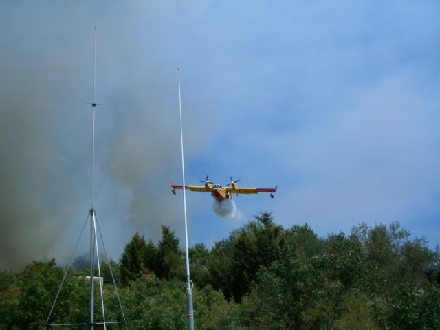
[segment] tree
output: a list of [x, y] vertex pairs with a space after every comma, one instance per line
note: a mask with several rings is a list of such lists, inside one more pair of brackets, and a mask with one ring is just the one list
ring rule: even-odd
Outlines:
[[162, 225], [162, 238], [158, 244], [158, 248], [155, 272], [158, 277], [166, 279], [177, 278], [184, 279], [184, 271], [183, 265], [182, 252], [179, 248], [179, 239], [175, 235], [174, 231], [171, 231], [169, 227]]
[[237, 239], [237, 232], [233, 232], [229, 237], [229, 238], [215, 243], [213, 248], [211, 249], [210, 256], [208, 263], [212, 287], [216, 290], [221, 290], [228, 301], [233, 297], [233, 289], [232, 285], [233, 281], [233, 270], [234, 250], [234, 246]]
[[365, 330], [377, 330], [381, 329], [377, 326], [374, 313], [372, 309], [373, 303], [364, 293], [356, 291], [351, 291], [344, 294], [342, 302], [342, 313], [340, 318], [335, 321], [335, 329], [340, 330], [350, 330], [354, 329]]
[[209, 263], [210, 253], [207, 249], [203, 243], [198, 243], [189, 248], [189, 256], [191, 272], [191, 276], [192, 282], [200, 288], [207, 286], [211, 283], [211, 278], [209, 268]]
[[[18, 283], [18, 306], [17, 313], [14, 317], [13, 324], [20, 329], [39, 329], [43, 328], [52, 306], [52, 304], [57, 296], [57, 292], [64, 274], [63, 268], [57, 267], [54, 259], [47, 262], [40, 262], [34, 261], [25, 267], [25, 269], [18, 275], [19, 279]], [[63, 322], [71, 315], [72, 307], [71, 303], [75, 301], [73, 297], [74, 293], [75, 283], [72, 269], [68, 269], [66, 280], [63, 286], [63, 290], [59, 292], [57, 301], [60, 302], [53, 311], [52, 316], [49, 322]]]
[[16, 274], [10, 271], [0, 272], [0, 309], [2, 317], [0, 319], [0, 329], [13, 329], [13, 326], [16, 320], [16, 317], [18, 313], [19, 303], [19, 293], [20, 293], [17, 282], [18, 280]]
[[153, 330], [184, 329], [186, 324], [185, 292], [184, 287], [181, 282], [162, 280], [157, 277], [152, 273], [147, 274], [143, 274], [138, 278], [128, 287], [123, 288], [120, 292], [127, 322], [127, 328], [134, 330]]
[[298, 253], [310, 257], [317, 254], [321, 253], [323, 247], [323, 243], [313, 231], [307, 224], [303, 225], [304, 226], [294, 225], [293, 227], [286, 231], [286, 235], [287, 245], [290, 252], [288, 253]]
[[212, 330], [216, 329], [220, 330], [235, 329], [245, 329], [240, 327], [242, 322], [240, 318], [240, 305], [230, 301], [227, 301], [221, 291], [215, 290], [210, 286], [206, 286], [200, 289], [196, 287], [194, 287], [193, 291], [196, 329], [202, 330]]
[[285, 280], [281, 274], [277, 273], [276, 264], [272, 264], [271, 269], [262, 266], [258, 272], [256, 281], [252, 283], [250, 292], [242, 297], [241, 307], [243, 323], [250, 329], [288, 329], [290, 322], [287, 317], [288, 310], [291, 309], [290, 302], [286, 297], [286, 284]]
[[432, 287], [422, 271], [433, 259], [434, 255], [427, 247], [427, 242], [423, 239], [410, 240], [410, 233], [402, 228], [399, 223], [395, 222], [387, 226], [379, 225], [371, 228], [364, 224], [352, 229], [352, 235], [356, 235], [362, 244], [366, 259], [360, 288], [368, 297], [372, 297], [371, 301], [375, 319], [379, 328], [407, 329], [431, 329], [438, 320], [437, 309], [427, 310], [427, 306], [434, 306], [439, 303], [439, 299], [430, 302]]
[[241, 230], [238, 232], [236, 240], [234, 244], [233, 264], [232, 275], [233, 273], [232, 289], [235, 301], [240, 302], [243, 295], [248, 292], [251, 282], [255, 280], [258, 269], [262, 266], [268, 266], [275, 261], [283, 259], [286, 256], [287, 248], [285, 231], [282, 227], [275, 224], [271, 214], [267, 212], [263, 212]]
[[158, 254], [158, 250], [157, 246], [153, 243], [151, 239], [147, 243], [145, 251], [144, 262], [147, 272], [151, 271], [156, 273], [157, 262]]
[[356, 236], [352, 235], [347, 238], [343, 232], [338, 234], [329, 234], [323, 245], [324, 249], [323, 251], [332, 261], [333, 266], [328, 269], [329, 276], [340, 281], [345, 289], [356, 288], [359, 282], [362, 282], [365, 278], [366, 274], [364, 273], [368, 272], [366, 258], [362, 244]]
[[128, 285], [130, 282], [135, 280], [140, 277], [142, 273], [146, 270], [145, 263], [147, 251], [147, 245], [143, 236], [137, 233], [132, 237], [132, 239], [125, 247], [121, 257], [120, 263], [120, 267], [121, 283], [124, 285]]
[[[432, 253], [423, 238], [410, 239], [410, 234], [397, 223], [372, 227], [362, 224], [352, 230], [349, 236], [342, 233], [329, 235], [325, 238], [318, 238], [308, 226], [294, 226], [287, 231], [274, 223], [270, 213], [262, 213], [252, 221], [234, 232], [226, 239], [216, 243], [209, 252], [203, 244], [197, 244], [189, 249], [194, 284], [193, 291], [196, 328], [202, 330], [225, 329], [245, 330], [258, 329], [361, 329], [365, 330], [388, 329], [440, 329], [440, 288], [435, 278], [428, 278], [422, 271], [439, 266], [439, 249]], [[105, 283], [103, 292], [106, 308], [106, 319], [114, 321], [123, 319], [118, 306], [122, 303], [128, 329], [184, 329], [187, 322], [183, 260], [178, 240], [168, 226], [162, 226], [162, 240], [156, 246], [151, 240], [147, 243], [142, 235], [136, 234], [125, 248], [120, 260], [120, 272], [125, 274], [126, 285], [119, 288], [119, 299], [109, 283]], [[76, 278], [70, 268], [65, 272], [52, 261], [46, 262], [32, 262], [20, 273], [0, 272], [0, 329], [39, 329], [43, 327], [56, 294], [59, 295], [49, 323], [86, 323], [89, 311], [89, 282]], [[95, 321], [101, 321], [99, 288], [95, 287]], [[107, 278], [111, 264], [113, 272], [117, 274], [117, 266], [111, 261], [101, 265], [101, 274]], [[64, 274], [68, 274], [61, 291], [57, 291]]]

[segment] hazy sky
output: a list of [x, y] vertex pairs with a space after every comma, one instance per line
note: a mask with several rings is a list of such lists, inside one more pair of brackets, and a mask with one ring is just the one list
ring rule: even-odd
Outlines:
[[182, 194], [171, 195], [169, 181], [181, 183], [179, 115], [177, 81], [180, 67], [187, 183], [199, 183], [208, 173], [212, 181], [227, 185], [230, 175], [246, 186], [279, 186], [274, 200], [266, 194], [234, 197], [240, 215], [235, 221], [217, 217], [212, 210], [212, 198], [207, 194], [187, 193], [190, 245], [201, 242], [210, 247], [262, 211], [272, 211], [275, 222], [287, 228], [307, 223], [318, 235], [346, 232], [363, 222], [372, 226], [397, 221], [415, 237], [425, 236], [431, 249], [440, 243], [440, 26], [438, 1], [210, 1], [4, 1], [0, 3], [0, 148], [2, 155], [0, 166], [1, 268], [17, 268], [34, 259], [63, 258], [71, 254], [91, 207], [91, 102], [93, 98], [94, 26], [97, 26], [97, 90], [94, 204], [107, 252], [116, 260], [137, 230], [155, 241], [160, 238], [160, 225], [169, 225], [183, 241]]

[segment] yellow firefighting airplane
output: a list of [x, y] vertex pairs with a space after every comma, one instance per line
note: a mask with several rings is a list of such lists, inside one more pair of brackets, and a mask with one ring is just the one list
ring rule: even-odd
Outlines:
[[[274, 194], [278, 187], [270, 188], [241, 187], [236, 184], [241, 180], [236, 180], [234, 181], [231, 176], [231, 183], [226, 186], [223, 186], [219, 184], [214, 184], [208, 180], [208, 175], [204, 181], [199, 181], [205, 183], [205, 186], [187, 185], [184, 187], [192, 191], [201, 192], [210, 192], [213, 198], [214, 198], [220, 202], [226, 199], [232, 199], [232, 194], [256, 194], [262, 192], [269, 192], [271, 198], [274, 198]], [[172, 193], [175, 195], [176, 193], [176, 189], [184, 189], [183, 185], [176, 185], [172, 183], [170, 185]]]

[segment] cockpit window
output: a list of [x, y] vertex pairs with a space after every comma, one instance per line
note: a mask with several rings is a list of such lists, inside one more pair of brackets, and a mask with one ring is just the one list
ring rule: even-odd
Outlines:
[[215, 184], [214, 183], [213, 188], [221, 188], [221, 185], [219, 184]]

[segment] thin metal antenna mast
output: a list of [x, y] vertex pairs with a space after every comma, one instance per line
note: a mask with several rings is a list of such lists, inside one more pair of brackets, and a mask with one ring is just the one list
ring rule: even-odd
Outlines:
[[96, 225], [95, 211], [93, 207], [94, 187], [94, 180], [95, 136], [95, 112], [97, 103], [96, 102], [96, 72], [97, 50], [97, 29], [95, 25], [94, 32], [94, 58], [93, 81], [93, 102], [91, 103], [92, 109], [92, 146], [91, 169], [91, 208], [89, 212], [90, 214], [91, 225], [90, 230], [90, 324], [91, 330], [95, 329], [94, 328], [94, 266], [95, 246], [97, 250]]
[[[93, 330], [95, 325], [106, 329], [108, 324], [118, 324], [123, 323], [126, 330], [125, 318], [111, 267], [104, 244], [94, 208], [94, 178], [95, 156], [95, 113], [97, 104], [96, 97], [96, 78], [97, 56], [97, 28], [95, 25], [94, 30], [94, 56], [93, 79], [93, 102], [88, 104], [92, 105], [92, 126], [91, 175], [91, 191], [90, 195], [91, 205], [88, 215], [90, 218], [90, 300], [90, 308], [89, 323], [83, 323], [74, 324], [64, 323], [58, 323], [48, 324], [53, 311], [62, 286], [67, 274], [68, 267], [67, 266], [63, 281], [60, 286], [56, 297], [46, 321], [46, 326], [90, 326], [90, 329]], [[98, 237], [97, 233], [99, 233], [103, 250], [107, 258], [109, 268], [122, 316], [122, 321], [106, 321], [104, 307], [103, 284], [103, 279], [101, 275], [100, 255], [99, 250]], [[101, 311], [101, 321], [95, 321], [94, 308], [94, 284], [96, 278], [94, 277], [95, 265], [95, 259], [98, 276]], [[88, 219], [88, 216], [84, 225], [84, 227]]]
[[93, 79], [93, 102], [91, 103], [92, 109], [92, 148], [91, 171], [91, 210], [93, 210], [94, 185], [94, 168], [95, 158], [94, 160], [95, 154], [95, 109], [97, 105], [96, 100], [96, 84], [97, 50], [97, 29], [95, 25], [94, 30], [94, 56]]
[[[103, 291], [103, 282], [101, 274], [100, 259], [98, 245], [98, 240], [97, 233], [100, 229], [96, 217], [96, 213], [94, 209], [94, 178], [95, 156], [95, 117], [96, 107], [98, 104], [96, 100], [96, 79], [97, 57], [97, 29], [95, 25], [94, 32], [94, 58], [93, 81], [93, 102], [91, 103], [92, 109], [92, 157], [91, 172], [91, 207], [89, 212], [91, 221], [90, 234], [90, 329], [93, 330], [95, 325], [102, 325], [105, 330], [107, 324], [116, 323], [120, 322], [110, 322], [106, 321], [105, 315]], [[102, 322], [95, 322], [94, 315], [94, 281], [95, 255], [98, 274], [101, 311]], [[117, 294], [123, 318], [123, 322], [125, 325], [125, 318], [123, 314], [122, 307], [119, 299], [119, 295]], [[113, 278], [113, 275], [109, 261], [109, 267]], [[113, 279], [113, 283], [117, 292], [116, 284]], [[102, 243], [106, 255], [105, 248], [103, 242]]]
[[[187, 213], [186, 206], [186, 189], [183, 189], [184, 216], [185, 228], [185, 250], [186, 268], [187, 286], [186, 290], [187, 300], [187, 306], [188, 330], [194, 330], [194, 316], [192, 298], [192, 294], [190, 274], [189, 258], [188, 235]], [[179, 107], [180, 129], [180, 139], [182, 167], [182, 181], [183, 187], [186, 187], [185, 178], [184, 156], [183, 139], [182, 109], [181, 102], [180, 76], [180, 69], [178, 69], [179, 73], [178, 78], [178, 85]]]

